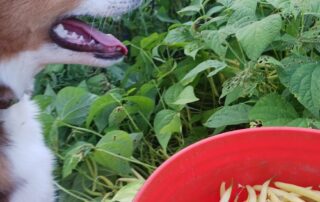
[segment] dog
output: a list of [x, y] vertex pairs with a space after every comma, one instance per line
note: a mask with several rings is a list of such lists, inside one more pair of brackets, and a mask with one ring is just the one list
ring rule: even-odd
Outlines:
[[0, 0], [0, 202], [53, 202], [55, 198], [55, 191], [53, 175], [54, 159], [53, 155], [44, 143], [41, 125], [36, 118], [39, 110], [37, 106], [30, 98], [33, 87], [34, 76], [38, 73], [48, 64], [79, 64], [100, 67], [106, 67], [121, 61], [128, 51], [126, 47], [116, 38], [109, 34], [105, 34], [90, 26], [77, 18], [79, 16], [108, 17], [117, 17], [136, 8], [141, 4], [141, 0]]

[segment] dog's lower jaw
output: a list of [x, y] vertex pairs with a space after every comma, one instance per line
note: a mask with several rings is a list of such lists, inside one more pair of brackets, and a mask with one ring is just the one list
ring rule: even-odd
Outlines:
[[19, 100], [23, 95], [32, 93], [35, 75], [41, 71], [46, 65], [51, 64], [75, 64], [88, 65], [98, 67], [107, 67], [120, 62], [123, 58], [112, 60], [106, 60], [97, 58], [91, 53], [71, 51], [60, 47], [55, 44], [51, 43], [47, 43], [40, 47], [39, 49], [31, 51], [26, 51], [21, 53], [12, 59], [0, 60], [0, 86], [3, 85], [9, 87], [13, 91], [17, 98]]

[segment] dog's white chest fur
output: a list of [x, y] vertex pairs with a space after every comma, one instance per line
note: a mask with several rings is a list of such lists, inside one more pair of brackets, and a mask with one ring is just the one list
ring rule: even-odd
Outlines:
[[42, 129], [40, 123], [37, 121], [38, 109], [37, 105], [30, 100], [28, 96], [24, 96], [22, 100], [8, 109], [2, 112], [1, 117], [5, 117], [4, 125], [9, 141], [9, 146], [5, 151], [11, 164], [13, 178], [18, 183], [15, 191], [11, 198], [10, 202], [50, 202], [54, 201], [54, 189], [52, 172], [54, 164], [53, 156], [43, 141]]

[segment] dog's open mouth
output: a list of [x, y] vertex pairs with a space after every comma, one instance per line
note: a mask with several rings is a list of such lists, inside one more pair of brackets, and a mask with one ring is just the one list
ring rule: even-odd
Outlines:
[[102, 59], [119, 59], [127, 54], [128, 50], [125, 45], [112, 35], [103, 33], [82, 21], [78, 19], [72, 18], [68, 18], [60, 21], [53, 26], [50, 34], [53, 41], [58, 45], [64, 48], [80, 52], [88, 52], [94, 54], [95, 57]]

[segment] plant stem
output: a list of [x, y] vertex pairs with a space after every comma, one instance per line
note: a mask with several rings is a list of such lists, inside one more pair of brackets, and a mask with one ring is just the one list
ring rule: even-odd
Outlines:
[[71, 192], [60, 185], [58, 183], [54, 182], [54, 185], [60, 190], [73, 197], [84, 202], [88, 202], [92, 199], [89, 200], [81, 197]]
[[102, 135], [101, 134], [89, 129], [78, 127], [68, 124], [62, 121], [59, 122], [62, 124], [62, 125], [73, 129], [76, 130], [84, 132], [90, 133], [102, 138], [104, 136]]
[[130, 158], [119, 155], [112, 152], [110, 152], [106, 150], [96, 148], [95, 150], [98, 151], [105, 153], [112, 156], [126, 161], [129, 162], [141, 165], [147, 168], [156, 169], [156, 167], [150, 165], [139, 161], [135, 159], [133, 159], [133, 157]]

